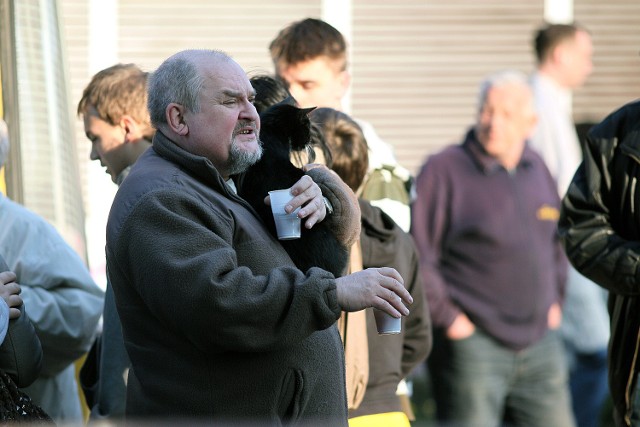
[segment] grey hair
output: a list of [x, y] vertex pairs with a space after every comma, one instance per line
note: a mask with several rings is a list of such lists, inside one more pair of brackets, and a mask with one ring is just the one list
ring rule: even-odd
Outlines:
[[200, 112], [200, 103], [199, 96], [203, 88], [205, 77], [200, 72], [196, 64], [196, 59], [209, 56], [219, 59], [226, 60], [231, 59], [226, 53], [214, 50], [198, 50], [194, 49], [179, 52], [165, 60], [155, 71], [150, 74], [148, 84], [148, 99], [147, 103], [152, 125], [157, 128], [162, 124], [166, 124], [166, 108], [171, 103], [176, 103], [185, 107], [189, 112]]
[[[480, 86], [478, 101], [478, 111], [481, 111], [485, 103], [489, 91], [495, 87], [501, 87], [507, 85], [517, 85], [526, 88], [530, 90], [530, 86], [528, 78], [526, 74], [520, 71], [514, 70], [503, 70], [490, 75], [483, 80]], [[535, 102], [533, 96], [531, 96], [531, 103], [530, 107], [535, 110]]]
[[7, 124], [4, 120], [0, 119], [0, 168], [4, 165], [8, 157], [9, 147], [9, 136]]

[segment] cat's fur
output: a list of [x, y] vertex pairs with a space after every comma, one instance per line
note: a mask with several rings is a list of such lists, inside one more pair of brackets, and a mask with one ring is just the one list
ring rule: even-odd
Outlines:
[[[282, 103], [271, 107], [261, 114], [261, 126], [260, 137], [264, 150], [261, 160], [246, 171], [239, 185], [239, 195], [250, 203], [260, 216], [272, 234], [276, 236], [275, 224], [270, 207], [263, 202], [269, 190], [290, 188], [304, 175], [303, 171], [291, 163], [290, 158], [291, 151], [305, 151], [310, 140], [311, 126], [308, 114], [312, 109], [303, 109]], [[339, 242], [330, 228], [326, 220], [316, 224], [310, 229], [305, 228], [303, 219], [300, 239], [280, 241], [298, 268], [305, 272], [311, 267], [320, 267], [332, 273], [337, 277], [345, 273], [349, 257], [347, 248]]]

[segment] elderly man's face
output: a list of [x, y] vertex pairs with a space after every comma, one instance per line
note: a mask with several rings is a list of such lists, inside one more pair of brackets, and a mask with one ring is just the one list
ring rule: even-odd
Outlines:
[[508, 168], [515, 167], [521, 156], [525, 141], [530, 135], [534, 128], [536, 121], [536, 116], [533, 109], [531, 92], [526, 86], [515, 84], [507, 84], [489, 89], [484, 103], [479, 114], [476, 130], [477, 137], [487, 153], [498, 160], [502, 165]]
[[258, 137], [260, 126], [259, 116], [253, 104], [254, 91], [245, 73], [239, 65], [231, 60], [221, 63], [201, 63], [200, 68], [205, 77], [204, 87], [200, 95], [200, 112], [185, 112], [185, 118], [189, 131], [189, 151], [207, 157], [225, 179], [232, 174], [241, 172], [260, 159], [262, 152]]

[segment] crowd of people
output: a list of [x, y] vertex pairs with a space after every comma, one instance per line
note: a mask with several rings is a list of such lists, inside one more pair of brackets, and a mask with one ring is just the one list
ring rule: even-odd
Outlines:
[[[531, 41], [537, 65], [529, 75], [517, 70], [497, 70], [479, 83], [476, 116], [461, 141], [428, 156], [414, 180], [369, 123], [346, 114], [341, 106], [350, 84], [347, 44], [341, 33], [323, 20], [307, 18], [284, 27], [269, 45], [274, 74], [251, 77], [226, 52], [201, 49], [178, 51], [149, 73], [132, 64], [116, 64], [95, 74], [86, 87], [76, 109], [91, 145], [90, 160], [99, 161], [118, 188], [106, 226], [107, 285], [104, 292], [95, 284], [82, 260], [46, 220], [0, 194], [0, 390], [18, 386], [25, 406], [22, 415], [4, 409], [7, 402], [0, 402], [0, 417], [60, 424], [216, 422], [221, 425], [411, 426], [416, 403], [407, 386], [416, 370], [424, 368], [435, 405], [436, 427], [488, 426], [597, 427], [614, 420], [617, 426], [640, 426], [638, 287], [638, 219], [635, 212], [640, 110], [636, 102], [623, 107], [581, 136], [572, 120], [571, 91], [582, 86], [592, 70], [592, 34], [579, 24], [547, 24], [536, 31]], [[322, 224], [348, 251], [342, 275], [314, 267], [303, 272], [241, 194], [244, 174], [271, 150], [260, 138], [260, 114], [282, 104], [292, 105], [308, 117], [300, 126], [311, 135], [307, 152], [291, 159], [305, 173], [291, 188], [286, 213], [296, 212], [305, 230]], [[374, 309], [401, 320], [401, 333], [386, 336], [378, 332]], [[9, 131], [0, 121], [0, 168], [8, 157]], [[17, 323], [26, 324], [21, 351], [9, 350]], [[88, 421], [82, 413], [81, 396], [89, 409]], [[86, 355], [78, 374], [74, 362]]]

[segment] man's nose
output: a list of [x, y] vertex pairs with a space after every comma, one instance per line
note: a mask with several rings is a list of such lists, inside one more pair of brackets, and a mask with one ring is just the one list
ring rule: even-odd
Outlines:
[[99, 157], [96, 150], [92, 147], [91, 151], [90, 152], [90, 160], [94, 161], [95, 160], [99, 160]]
[[248, 120], [255, 122], [259, 120], [259, 116], [257, 111], [252, 102], [246, 101], [244, 107], [241, 112], [240, 118]]

